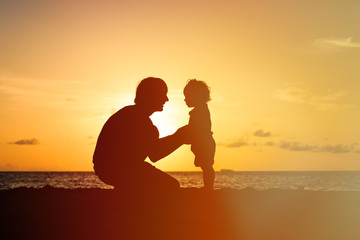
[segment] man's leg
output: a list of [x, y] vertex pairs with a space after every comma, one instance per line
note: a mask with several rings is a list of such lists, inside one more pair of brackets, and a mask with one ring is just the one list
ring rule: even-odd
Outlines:
[[177, 191], [180, 189], [180, 185], [178, 181], [174, 178], [168, 174], [158, 169], [150, 164], [146, 162], [145, 163], [143, 171], [143, 178], [146, 188], [153, 190], [158, 190], [162, 192], [170, 192]]

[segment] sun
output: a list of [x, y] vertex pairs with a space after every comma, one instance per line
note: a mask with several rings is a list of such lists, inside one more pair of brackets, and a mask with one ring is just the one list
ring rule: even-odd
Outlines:
[[165, 112], [156, 112], [150, 116], [151, 119], [154, 125], [158, 128], [160, 135], [160, 137], [165, 137], [165, 136], [173, 134], [177, 129], [172, 118]]
[[160, 137], [164, 137], [175, 133], [177, 129], [183, 126], [188, 124], [189, 115], [188, 112], [189, 110], [184, 102], [183, 97], [179, 97], [178, 94], [171, 94], [170, 92], [169, 97], [170, 101], [165, 104], [163, 111], [153, 113], [150, 117], [154, 125], [159, 129]]

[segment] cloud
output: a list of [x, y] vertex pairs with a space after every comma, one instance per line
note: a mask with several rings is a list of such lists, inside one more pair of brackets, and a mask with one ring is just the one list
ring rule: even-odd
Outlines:
[[288, 87], [290, 88], [282, 89], [278, 89], [274, 95], [274, 97], [280, 100], [289, 102], [298, 103], [305, 103], [309, 98], [310, 97], [308, 92], [305, 90], [300, 88], [294, 87]]
[[264, 132], [264, 131], [260, 129], [256, 131], [252, 134], [255, 136], [260, 137], [268, 137], [272, 136], [271, 132]]
[[338, 144], [336, 145], [326, 145], [322, 146], [317, 150], [320, 152], [340, 153], [346, 153], [351, 152], [354, 146], [355, 145], [348, 145]]
[[279, 147], [283, 149], [286, 149], [292, 151], [308, 151], [318, 153], [318, 152], [339, 153], [349, 153], [353, 151], [355, 147], [356, 143], [345, 145], [347, 144], [336, 144], [332, 145], [330, 144], [322, 145], [308, 144], [300, 142], [295, 142], [283, 141], [279, 143]]
[[296, 141], [288, 141], [284, 140], [277, 143], [273, 141], [261, 142], [254, 142], [250, 143], [250, 141], [242, 139], [238, 139], [240, 140], [225, 144], [221, 143], [217, 144], [219, 146], [223, 146], [229, 148], [238, 148], [246, 146], [261, 147], [261, 146], [274, 147], [286, 150], [300, 152], [307, 152], [318, 153], [322, 152], [338, 154], [336, 153], [349, 153], [351, 152], [356, 153], [360, 153], [360, 150], [356, 149], [357, 143], [347, 144], [327, 144], [323, 145], [315, 144], [309, 144], [304, 142]]
[[219, 144], [217, 145], [224, 146], [230, 148], [236, 148], [246, 146], [250, 145], [249, 144], [248, 142], [242, 139], [239, 140], [228, 144]]
[[273, 96], [279, 100], [290, 103], [307, 105], [311, 106], [320, 111], [324, 111], [337, 110], [340, 108], [345, 108], [354, 107], [354, 105], [347, 104], [343, 104], [339, 103], [341, 99], [347, 95], [347, 92], [343, 91], [331, 91], [325, 94], [316, 94], [308, 90], [301, 88], [292, 86], [284, 89], [279, 89], [275, 92]]
[[38, 140], [34, 138], [30, 139], [23, 139], [12, 142], [7, 143], [9, 144], [22, 145], [38, 145], [40, 143], [39, 140]]
[[299, 142], [295, 142], [282, 141], [279, 145], [280, 148], [289, 150], [294, 151], [311, 151], [315, 149], [316, 149], [317, 146], [315, 145], [310, 145]]
[[346, 38], [331, 38], [315, 39], [313, 43], [314, 43], [315, 46], [322, 49], [331, 50], [345, 49], [352, 48], [360, 48], [360, 43], [358, 42], [354, 42], [352, 38], [350, 37]]

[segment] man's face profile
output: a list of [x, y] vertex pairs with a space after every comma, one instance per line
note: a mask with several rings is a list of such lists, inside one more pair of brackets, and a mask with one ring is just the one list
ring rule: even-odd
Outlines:
[[162, 89], [157, 93], [159, 94], [155, 95], [153, 100], [152, 101], [154, 109], [154, 111], [163, 111], [164, 104], [169, 100], [167, 96], [167, 89]]
[[158, 78], [154, 78], [150, 77], [143, 80], [139, 84], [137, 89], [135, 102], [137, 105], [141, 105], [147, 108], [150, 112], [163, 111], [163, 107], [165, 103], [169, 100], [167, 96], [168, 89], [166, 84], [162, 79]]

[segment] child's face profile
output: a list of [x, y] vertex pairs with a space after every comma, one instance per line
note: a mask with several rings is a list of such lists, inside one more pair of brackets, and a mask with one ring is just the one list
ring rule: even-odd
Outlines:
[[184, 93], [185, 100], [184, 98], [184, 100], [187, 106], [190, 107], [194, 107], [195, 103], [194, 102], [194, 98], [193, 94], [190, 94], [189, 89], [185, 88], [183, 93]]
[[185, 99], [184, 100], [187, 106], [190, 107], [194, 107], [194, 102], [193, 104], [192, 98], [186, 95], [185, 94]]
[[199, 99], [199, 97], [193, 94], [187, 93], [189, 92], [184, 92], [185, 99], [184, 100], [186, 104], [189, 108], [194, 107], [196, 107], [202, 105], [204, 102]]
[[207, 103], [206, 102], [200, 95], [199, 92], [196, 91], [196, 89], [190, 88], [185, 87], [184, 92], [183, 92], [185, 97], [184, 101], [188, 107], [195, 107], [200, 106]]

